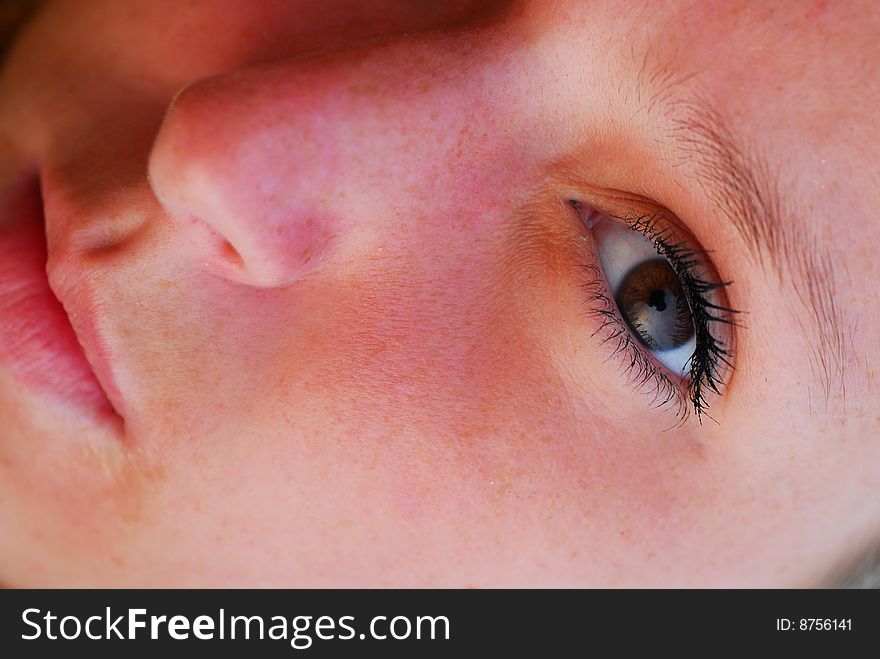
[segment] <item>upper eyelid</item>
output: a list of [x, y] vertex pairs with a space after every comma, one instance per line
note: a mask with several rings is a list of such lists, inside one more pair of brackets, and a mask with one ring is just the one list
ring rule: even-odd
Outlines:
[[570, 204], [591, 207], [602, 213], [631, 225], [647, 218], [660, 218], [669, 232], [693, 246], [701, 253], [705, 254], [714, 271], [714, 265], [709, 257], [713, 250], [705, 248], [693, 233], [677, 215], [666, 207], [643, 196], [604, 189], [598, 190], [594, 189], [586, 193], [586, 199], [581, 198], [566, 200]]

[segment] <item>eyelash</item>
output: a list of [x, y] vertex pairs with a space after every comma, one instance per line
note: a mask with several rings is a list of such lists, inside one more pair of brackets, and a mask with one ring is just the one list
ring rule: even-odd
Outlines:
[[[711, 323], [740, 327], [735, 317], [742, 312], [712, 302], [706, 297], [731, 285], [731, 281], [709, 281], [699, 274], [699, 270], [711, 267], [706, 250], [696, 249], [684, 240], [678, 240], [672, 227], [662, 214], [619, 216], [603, 213], [609, 217], [622, 221], [633, 230], [639, 231], [651, 242], [658, 254], [667, 259], [679, 278], [691, 309], [696, 339], [694, 354], [689, 361], [690, 369], [686, 390], [647, 354], [624, 321], [598, 264], [588, 264], [584, 266], [592, 275], [587, 287], [592, 310], [603, 322], [593, 335], [605, 334], [602, 344], [615, 344], [611, 357], [623, 356], [624, 371], [638, 390], [650, 390], [652, 407], [676, 406], [677, 425], [684, 424], [692, 409], [701, 424], [703, 415], [715, 421], [708, 412], [707, 390], [720, 395], [723, 382], [723, 367], [733, 370], [733, 351], [731, 343], [718, 338], [710, 329]], [[579, 212], [583, 207], [582, 203], [572, 199], [569, 203]]]

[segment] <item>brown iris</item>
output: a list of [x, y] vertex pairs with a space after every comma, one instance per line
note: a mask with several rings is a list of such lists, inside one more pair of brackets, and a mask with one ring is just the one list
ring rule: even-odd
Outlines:
[[686, 343], [694, 334], [692, 315], [679, 278], [666, 259], [654, 259], [642, 263], [631, 270], [620, 285], [616, 296], [619, 308], [626, 321], [638, 337], [651, 349], [660, 351], [676, 348]]

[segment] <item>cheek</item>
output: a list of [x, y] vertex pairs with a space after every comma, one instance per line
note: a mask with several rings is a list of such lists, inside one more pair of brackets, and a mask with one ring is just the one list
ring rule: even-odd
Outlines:
[[[448, 558], [461, 549], [451, 538], [468, 538], [499, 565], [520, 564], [523, 555], [540, 553], [557, 570], [621, 563], [623, 553], [651, 543], [673, 552], [700, 490], [685, 465], [699, 459], [699, 452], [679, 443], [640, 436], [638, 418], [623, 426], [613, 414], [618, 399], [608, 390], [583, 384], [614, 377], [601, 363], [585, 371], [591, 352], [570, 350], [561, 333], [580, 343], [585, 328], [578, 291], [576, 231], [557, 227], [556, 216], [549, 208], [542, 221], [525, 229], [512, 214], [482, 213], [463, 226], [434, 215], [417, 219], [378, 247], [370, 258], [339, 265], [333, 276], [316, 274], [285, 291], [256, 291], [188, 273], [172, 278], [193, 286], [129, 286], [132, 311], [129, 331], [142, 353], [142, 389], [153, 397], [142, 427], [153, 429], [140, 446], [169, 472], [162, 497], [152, 497], [146, 516], [143, 551], [164, 557], [192, 544], [211, 547], [218, 572], [238, 564], [249, 538], [258, 538], [282, 560], [295, 545], [306, 578], [351, 563], [347, 556], [330, 565], [321, 537], [332, 547], [361, 546], [371, 569], [390, 553], [401, 552], [398, 569], [418, 556], [448, 572]], [[174, 536], [189, 538], [175, 549], [146, 542], [170, 529]], [[79, 499], [71, 503], [73, 519], [85, 519], [91, 506]], [[293, 522], [281, 528], [274, 513], [282, 500]], [[162, 295], [145, 297], [155, 287]]]
[[[536, 223], [507, 215], [503, 226], [471, 233], [472, 240], [450, 240], [444, 250], [414, 252], [394, 260], [393, 271], [378, 266], [361, 279], [339, 288], [347, 292], [322, 355], [327, 363], [320, 380], [333, 406], [334, 418], [357, 430], [358, 436], [379, 438], [390, 449], [397, 437], [418, 445], [429, 455], [441, 452], [449, 479], [474, 486], [501, 481], [528, 487], [544, 496], [568, 501], [570, 514], [578, 515], [606, 497], [607, 488], [619, 487], [627, 496], [606, 506], [601, 516], [646, 511], [652, 515], [671, 508], [681, 495], [700, 491], [699, 477], [687, 479], [681, 466], [702, 459], [700, 446], [688, 435], [657, 439], [658, 431], [672, 423], [638, 399], [591, 339], [580, 270], [586, 256], [577, 226], [560, 218], [559, 208], [546, 208]], [[431, 498], [417, 493], [427, 488], [422, 479], [419, 487], [404, 486], [396, 494], [405, 510], [431, 509]]]
[[511, 290], [498, 263], [496, 247], [483, 236], [471, 234], [467, 240], [460, 231], [439, 249], [398, 252], [391, 260], [374, 263], [355, 280], [345, 284], [331, 330], [322, 334], [327, 344], [322, 353], [325, 377], [320, 378], [335, 401], [343, 401], [344, 416], [357, 425], [380, 427], [389, 422], [401, 432], [425, 438], [424, 442], [465, 443], [503, 433], [519, 435], [543, 416], [524, 413], [534, 407], [533, 399], [546, 399], [544, 392], [553, 392], [560, 386], [541, 350], [523, 330], [522, 319], [512, 312]]

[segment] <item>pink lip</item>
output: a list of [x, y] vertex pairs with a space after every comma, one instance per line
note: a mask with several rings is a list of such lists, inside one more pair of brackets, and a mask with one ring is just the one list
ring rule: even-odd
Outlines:
[[[119, 401], [119, 397], [106, 362], [96, 357], [99, 345], [89, 309], [74, 314], [79, 333], [75, 332], [67, 313], [50, 288], [46, 272], [47, 253], [42, 206], [37, 185], [29, 185], [0, 200], [0, 360], [15, 379], [34, 391], [45, 392], [105, 419], [120, 419], [110, 398]], [[87, 352], [98, 366], [96, 373], [86, 356]]]

